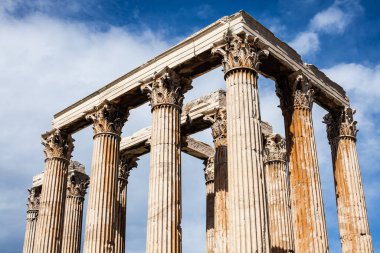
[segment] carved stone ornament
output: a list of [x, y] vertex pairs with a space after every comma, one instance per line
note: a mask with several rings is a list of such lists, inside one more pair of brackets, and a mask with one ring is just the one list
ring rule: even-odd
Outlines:
[[191, 84], [192, 80], [181, 76], [171, 69], [167, 67], [163, 71], [156, 73], [153, 77], [141, 82], [142, 83], [141, 90], [147, 94], [150, 100], [150, 104], [152, 108], [152, 110], [156, 107], [162, 105], [172, 105], [176, 106], [181, 109], [182, 107], [184, 97], [183, 94], [187, 91], [192, 88]]
[[207, 161], [206, 166], [204, 170], [206, 183], [214, 181], [214, 157], [209, 157]]
[[40, 205], [40, 201], [41, 187], [37, 187], [39, 188], [34, 188], [28, 189], [29, 194], [28, 199], [27, 208], [28, 206], [28, 211], [33, 211], [38, 210]]
[[276, 93], [280, 100], [282, 110], [287, 110], [291, 108], [294, 109], [312, 109], [314, 98], [314, 91], [310, 82], [308, 78], [303, 74], [299, 72], [295, 72], [294, 74], [290, 75], [285, 86], [287, 87], [281, 87], [277, 82]]
[[129, 115], [129, 111], [127, 109], [123, 110], [118, 106], [114, 103], [106, 100], [98, 106], [95, 106], [91, 111], [87, 112], [86, 119], [93, 122], [93, 126], [94, 134], [95, 135], [103, 133], [112, 133], [118, 135], [120, 135], [123, 126]]
[[224, 36], [222, 40], [214, 44], [214, 48], [212, 49], [212, 53], [221, 55], [223, 58], [223, 67], [225, 74], [234, 68], [249, 68], [257, 70], [259, 69], [262, 60], [268, 57], [270, 51], [263, 49], [261, 49], [258, 44], [259, 40], [258, 37], [243, 32], [236, 34], [232, 34], [229, 30]]
[[58, 129], [46, 133], [42, 135], [42, 143], [45, 147], [44, 150], [45, 156], [47, 159], [54, 158], [60, 158], [64, 159], [69, 160], [74, 147], [73, 145], [74, 139], [69, 135]]
[[215, 147], [217, 147], [221, 145], [227, 145], [227, 116], [226, 109], [224, 108], [219, 108], [213, 117], [209, 116], [205, 116], [204, 119], [210, 122], [212, 122], [212, 126], [211, 127], [213, 139]]
[[266, 136], [265, 137], [265, 142], [264, 153], [263, 160], [264, 158], [264, 163], [267, 163], [277, 161], [286, 162], [286, 143], [284, 139], [278, 134], [271, 134]]
[[87, 175], [77, 171], [70, 171], [68, 176], [67, 187], [67, 197], [72, 197], [84, 199], [85, 194], [89, 184], [89, 178]]
[[345, 107], [341, 112], [329, 113], [325, 115], [323, 119], [323, 123], [326, 123], [326, 127], [328, 139], [330, 144], [333, 144], [337, 138], [346, 137], [350, 137], [355, 139], [358, 131], [356, 126], [357, 122], [353, 120], [353, 115], [357, 112], [349, 107]]
[[128, 182], [129, 174], [130, 176], [130, 171], [138, 166], [137, 162], [139, 159], [138, 157], [134, 156], [123, 155], [120, 159], [120, 163], [119, 167], [118, 178], [119, 186], [121, 191], [120, 192], [125, 188]]

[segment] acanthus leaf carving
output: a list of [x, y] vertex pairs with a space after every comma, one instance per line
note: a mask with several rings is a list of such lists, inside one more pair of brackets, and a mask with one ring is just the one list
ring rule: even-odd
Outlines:
[[137, 167], [138, 165], [137, 160], [138, 162], [139, 158], [135, 156], [126, 155], [122, 155], [120, 159], [120, 161], [118, 173], [118, 179], [120, 191], [121, 193], [128, 183], [128, 179], [130, 174], [130, 172], [132, 169]]
[[153, 77], [141, 82], [142, 84], [141, 88], [142, 92], [147, 93], [150, 103], [152, 110], [156, 107], [162, 105], [171, 105], [176, 106], [181, 109], [182, 107], [185, 92], [192, 88], [191, 84], [192, 80], [187, 78], [183, 77], [170, 68], [166, 67], [162, 72], [156, 73]]
[[210, 157], [209, 157], [206, 163], [206, 166], [204, 170], [206, 184], [214, 181], [214, 157], [212, 156]]
[[310, 81], [304, 74], [298, 71], [288, 77], [288, 78], [281, 86], [277, 81], [276, 86], [276, 93], [280, 100], [280, 107], [285, 111], [297, 109], [306, 109], [311, 110], [313, 105], [314, 99], [314, 95], [315, 91], [312, 88]]
[[116, 104], [107, 100], [106, 100], [98, 106], [95, 106], [91, 111], [87, 112], [86, 119], [92, 122], [93, 124], [94, 135], [105, 133], [112, 133], [118, 135], [120, 135], [123, 126], [129, 115], [129, 111], [127, 109], [123, 110]]
[[44, 145], [44, 149], [45, 157], [48, 159], [55, 158], [59, 158], [69, 160], [74, 147], [73, 143], [74, 141], [70, 134], [66, 134], [66, 133], [58, 129], [55, 129], [50, 132], [48, 132], [42, 135], [42, 145]]
[[357, 128], [357, 121], [354, 122], [353, 115], [357, 112], [349, 107], [344, 107], [341, 111], [337, 112], [330, 112], [324, 116], [323, 121], [326, 125], [327, 136], [330, 144], [335, 144], [337, 139], [343, 137], [349, 137], [355, 139], [358, 131]]
[[34, 187], [30, 189], [28, 189], [28, 191], [29, 193], [27, 207], [28, 207], [28, 211], [35, 211], [39, 210], [40, 203], [41, 187]]
[[227, 145], [227, 115], [226, 108], [222, 107], [220, 107], [213, 116], [205, 116], [204, 119], [212, 123], [211, 129], [212, 131], [212, 135], [215, 147], [218, 147], [222, 145]]
[[264, 154], [263, 159], [264, 159], [264, 163], [267, 163], [277, 161], [286, 162], [286, 143], [284, 139], [278, 134], [271, 134], [265, 136]]
[[79, 198], [83, 200], [85, 196], [86, 192], [87, 189], [90, 182], [89, 180], [89, 176], [81, 172], [76, 170], [69, 171], [69, 172], [67, 184], [67, 195], [65, 196], [70, 197]]
[[232, 34], [229, 30], [224, 36], [222, 40], [214, 44], [212, 51], [213, 54], [218, 54], [223, 57], [222, 66], [223, 64], [224, 73], [227, 74], [231, 69], [238, 68], [248, 68], [253, 69], [257, 71], [261, 65], [261, 61], [269, 56], [269, 51], [265, 49], [261, 49], [259, 46], [259, 38], [249, 34], [243, 32], [236, 34]]

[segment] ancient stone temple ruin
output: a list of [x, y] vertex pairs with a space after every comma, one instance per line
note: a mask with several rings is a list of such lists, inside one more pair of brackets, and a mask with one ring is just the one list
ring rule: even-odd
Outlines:
[[[206, 192], [206, 221], [205, 236], [208, 253], [265, 253], [272, 252], [327, 253], [329, 249], [312, 117], [312, 107], [314, 102], [329, 112], [323, 119], [327, 128], [327, 137], [331, 147], [340, 237], [342, 252], [368, 253], [373, 250], [356, 147], [356, 121], [346, 93], [340, 86], [332, 81], [313, 65], [304, 63], [296, 52], [249, 15], [242, 11], [218, 20], [151, 60], [54, 115], [52, 130], [42, 135], [45, 155], [45, 168], [43, 174], [35, 177], [29, 193], [24, 253], [80, 252], [81, 247], [85, 253], [108, 252], [125, 253], [127, 192], [129, 175], [138, 165], [139, 156], [150, 153], [150, 167], [146, 248], [147, 253], [182, 253], [181, 209], [181, 151], [204, 161]], [[258, 84], [258, 74], [274, 80], [285, 127], [285, 137], [273, 133], [270, 124], [261, 121]], [[192, 80], [220, 66], [223, 68], [226, 90], [219, 90], [185, 104], [182, 99], [192, 87]], [[91, 175], [86, 175], [83, 165], [70, 159], [74, 147], [71, 135], [90, 125], [93, 129], [93, 152]], [[151, 103], [152, 125], [128, 137], [122, 136], [122, 126], [128, 127], [129, 112], [147, 102]], [[195, 133], [211, 127], [213, 147], [191, 137]], [[88, 197], [87, 214], [83, 219], [83, 200]], [[85, 224], [84, 242], [81, 246], [82, 220]]]

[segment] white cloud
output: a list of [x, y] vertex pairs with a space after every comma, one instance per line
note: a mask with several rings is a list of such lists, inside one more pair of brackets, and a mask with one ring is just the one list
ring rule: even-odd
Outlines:
[[[0, 199], [0, 245], [7, 245], [1, 252], [20, 252], [25, 229], [27, 192], [26, 188], [30, 187], [33, 175], [43, 170], [43, 155], [40, 135], [51, 128], [51, 120], [55, 113], [87, 95], [166, 49], [169, 45], [158, 36], [159, 30], [154, 33], [146, 29], [142, 32], [137, 34], [130, 32], [126, 29], [113, 27], [105, 31], [97, 30], [78, 22], [70, 22], [56, 19], [40, 14], [29, 15], [23, 18], [15, 18], [8, 13], [13, 7], [10, 1], [6, 12], [0, 10], [0, 94], [2, 98], [0, 102], [0, 116], [3, 120], [0, 135], [0, 144], [3, 148], [0, 154], [0, 190], [6, 197]], [[75, 145], [74, 158], [85, 164], [89, 173], [90, 169], [92, 142], [92, 130], [88, 128], [75, 135]], [[141, 163], [142, 167], [149, 167], [146, 157]], [[139, 216], [131, 220], [130, 225], [133, 226], [133, 221], [147, 218]], [[130, 203], [142, 202], [137, 198]], [[151, 115], [147, 110], [147, 119]], [[12, 191], [8, 189], [19, 189]]]
[[313, 52], [316, 52], [319, 48], [319, 43], [320, 45], [319, 39], [317, 33], [313, 32], [303, 32], [299, 34], [294, 39], [294, 40], [289, 43], [291, 47], [293, 47], [299, 54], [304, 55], [309, 54]]
[[357, 0], [335, 0], [335, 2], [328, 8], [317, 13], [310, 21], [307, 30], [299, 33], [289, 44], [299, 53], [303, 56], [313, 54], [319, 50], [320, 41], [319, 36], [324, 33], [333, 35], [336, 34], [340, 34], [344, 33], [346, 29], [356, 15], [360, 12], [362, 8]]
[[334, 6], [316, 14], [311, 21], [310, 24], [311, 29], [315, 31], [319, 31], [333, 34], [336, 33], [340, 33], [344, 32], [345, 29], [349, 23], [351, 19], [351, 15], [347, 13], [345, 13], [340, 9]]

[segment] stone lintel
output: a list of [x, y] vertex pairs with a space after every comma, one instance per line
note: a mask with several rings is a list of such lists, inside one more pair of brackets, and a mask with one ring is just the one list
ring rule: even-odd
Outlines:
[[[186, 135], [190, 135], [203, 130], [210, 128], [212, 123], [204, 118], [205, 115], [212, 116], [216, 113], [218, 109], [225, 106], [225, 90], [218, 90], [200, 98], [189, 102], [183, 108], [181, 119], [181, 123], [182, 131], [186, 137], [182, 143], [182, 151], [190, 155], [198, 158], [202, 160], [207, 160], [208, 157], [214, 154], [214, 149], [202, 142], [196, 140]], [[136, 156], [140, 156], [149, 152], [150, 146], [149, 141], [151, 134], [151, 128], [150, 126], [137, 131], [132, 135], [127, 137], [123, 137], [121, 141], [120, 148], [120, 153], [128, 154]], [[261, 121], [261, 127], [263, 135], [268, 135], [272, 133], [272, 126], [267, 122]]]
[[33, 177], [32, 188], [36, 188], [42, 186], [43, 177], [43, 173], [39, 173], [41, 174], [38, 174], [34, 176]]
[[285, 43], [279, 40], [275, 35], [244, 11], [239, 12], [222, 18], [184, 40], [170, 49], [91, 94], [58, 113], [54, 116], [53, 127], [63, 129], [71, 133], [75, 132], [89, 125], [84, 113], [106, 100], [126, 105], [130, 108], [135, 108], [147, 102], [147, 96], [140, 91], [141, 81], [153, 76], [155, 72], [159, 72], [168, 67], [185, 77], [193, 79], [220, 66], [222, 62], [218, 56], [211, 53], [214, 43], [222, 40], [227, 30], [236, 33], [245, 32], [259, 38], [261, 46], [269, 51], [269, 57], [261, 63], [260, 74], [275, 80], [288, 75], [296, 71], [302, 71], [310, 80], [317, 91], [316, 102], [327, 110], [350, 105], [344, 89], [332, 81], [313, 65], [304, 63], [298, 53]]
[[211, 146], [203, 142], [199, 141], [196, 140], [188, 136], [182, 141], [182, 151], [192, 156], [202, 160], [207, 161], [210, 157], [214, 156], [215, 151], [214, 150]]

